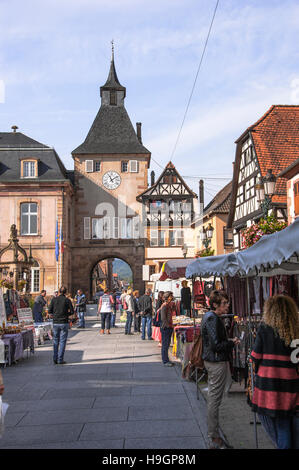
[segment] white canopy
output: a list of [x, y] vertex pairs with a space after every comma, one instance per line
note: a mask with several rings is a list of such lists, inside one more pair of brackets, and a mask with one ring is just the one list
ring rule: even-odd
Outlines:
[[269, 235], [264, 235], [256, 244], [245, 250], [237, 252], [237, 255], [240, 267], [247, 274], [252, 269], [272, 268], [279, 266], [284, 262], [290, 260], [295, 255], [299, 256], [299, 218], [283, 230]]
[[210, 275], [235, 276], [253, 275], [270, 276], [277, 274], [299, 274], [299, 268], [298, 258], [299, 254], [299, 218], [290, 225], [280, 232], [276, 232], [270, 235], [264, 235], [256, 244], [245, 250], [225, 255], [212, 256], [203, 258], [199, 258], [189, 264], [186, 269], [186, 277], [199, 276], [206, 277]]

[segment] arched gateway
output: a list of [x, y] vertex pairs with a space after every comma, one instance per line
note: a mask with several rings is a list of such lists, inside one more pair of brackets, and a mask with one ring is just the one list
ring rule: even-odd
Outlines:
[[84, 142], [73, 151], [75, 196], [74, 213], [74, 229], [72, 245], [72, 256], [70, 268], [72, 273], [72, 292], [81, 287], [90, 297], [90, 272], [99, 260], [107, 258], [119, 258], [127, 262], [132, 268], [134, 287], [142, 293], [144, 289], [142, 278], [142, 267], [144, 263], [145, 253], [146, 234], [142, 232], [142, 203], [136, 199], [139, 194], [145, 191], [148, 185], [148, 171], [151, 153], [143, 146], [141, 135], [141, 123], [137, 123], [136, 133], [133, 127], [124, 105], [126, 90], [119, 82], [114, 65], [113, 53], [107, 82], [100, 88], [101, 106]]
[[76, 250], [76, 254], [73, 258], [73, 262], [77, 269], [73, 269], [73, 289], [74, 293], [80, 287], [88, 296], [91, 300], [92, 296], [91, 274], [95, 267], [99, 261], [111, 258], [118, 258], [126, 262], [131, 268], [133, 276], [133, 287], [143, 293], [144, 291], [144, 283], [142, 280], [142, 267], [144, 263], [144, 247], [142, 246], [121, 247], [123, 248], [121, 250], [108, 248], [90, 248], [84, 249], [84, 248]]

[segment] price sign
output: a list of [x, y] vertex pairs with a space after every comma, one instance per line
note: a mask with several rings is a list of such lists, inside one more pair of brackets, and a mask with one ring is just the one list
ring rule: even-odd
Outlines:
[[28, 325], [28, 324], [32, 324], [34, 323], [33, 318], [32, 309], [30, 308], [20, 308], [22, 309], [17, 309], [18, 320], [20, 324], [21, 323], [23, 322]]

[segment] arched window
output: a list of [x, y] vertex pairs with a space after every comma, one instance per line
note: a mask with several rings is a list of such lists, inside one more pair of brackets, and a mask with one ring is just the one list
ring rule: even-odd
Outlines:
[[39, 292], [40, 290], [40, 268], [38, 263], [35, 259], [32, 269], [31, 267], [31, 292]]

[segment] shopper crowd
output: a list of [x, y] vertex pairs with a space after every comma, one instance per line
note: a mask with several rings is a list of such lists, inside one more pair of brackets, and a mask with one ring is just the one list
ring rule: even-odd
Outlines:
[[[265, 302], [262, 322], [257, 331], [251, 354], [251, 363], [254, 370], [252, 388], [253, 393], [249, 394], [248, 400], [253, 412], [258, 414], [259, 420], [276, 447], [280, 449], [299, 448], [299, 374], [298, 361], [292, 359], [292, 343], [299, 338], [298, 308], [293, 299], [285, 295], [274, 295]], [[161, 347], [161, 359], [164, 367], [171, 367], [175, 364], [170, 360], [168, 353], [173, 333], [173, 318], [177, 313], [173, 292], [159, 292], [157, 300], [153, 301], [151, 289], [147, 289], [141, 297], [138, 291], [130, 288], [121, 292], [104, 290], [98, 301], [97, 314], [101, 319], [100, 335], [111, 334], [111, 328], [116, 328], [116, 314], [121, 311], [125, 319], [124, 335], [140, 334], [141, 340], [149, 340], [158, 339]], [[208, 382], [208, 434], [211, 449], [225, 449], [230, 447], [221, 434], [219, 427], [219, 408], [225, 393], [229, 391], [232, 381], [230, 366], [230, 360], [233, 349], [240, 343], [240, 337], [229, 338], [222, 316], [229, 312], [230, 301], [226, 292], [222, 290], [213, 290], [209, 298], [209, 311], [204, 314], [201, 324], [202, 358]], [[66, 288], [61, 287], [51, 300], [47, 316], [53, 319], [53, 364], [65, 364], [64, 357], [70, 322], [79, 322], [78, 328], [85, 328], [85, 319], [87, 298], [80, 288], [73, 300], [66, 292]], [[43, 290], [35, 301], [33, 309], [35, 322], [43, 321], [43, 313], [46, 303], [46, 291]], [[191, 314], [190, 291], [185, 282], [181, 293], [184, 313]], [[0, 396], [4, 389], [2, 377], [0, 372]]]

